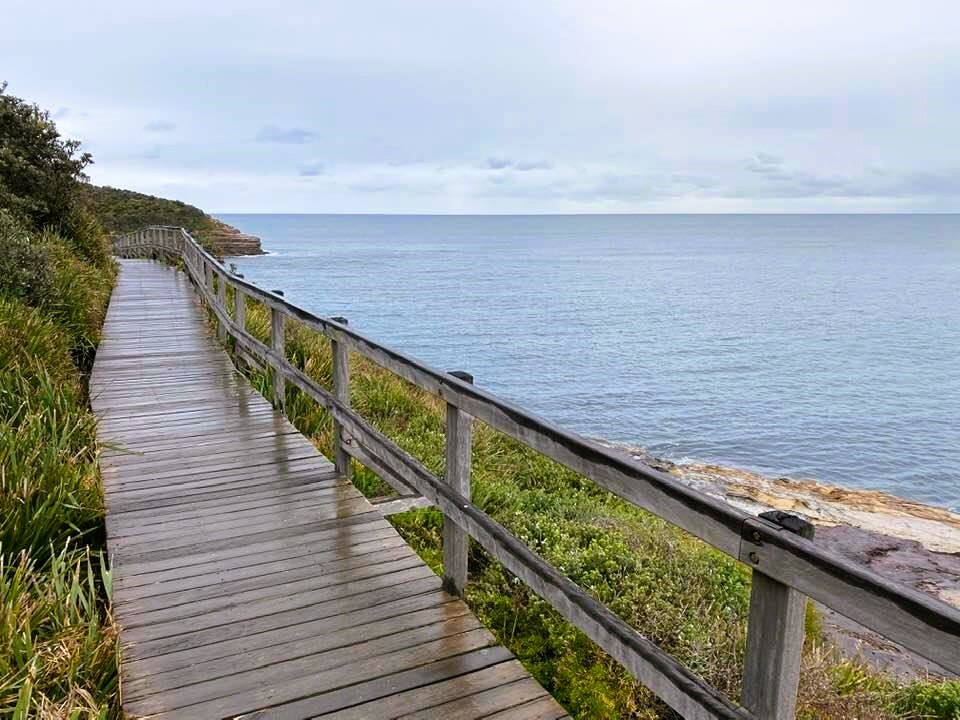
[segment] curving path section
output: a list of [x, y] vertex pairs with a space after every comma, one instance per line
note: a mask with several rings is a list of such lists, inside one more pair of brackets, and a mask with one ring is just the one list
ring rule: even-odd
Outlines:
[[440, 581], [354, 486], [336, 475], [332, 464], [237, 373], [211, 335], [193, 288], [182, 273], [151, 261], [123, 260], [90, 383], [92, 405], [100, 419], [98, 436], [107, 446], [101, 462], [107, 512], [108, 546], [113, 564], [114, 610], [121, 627], [121, 693], [124, 712], [133, 718], [437, 718], [556, 719], [566, 713], [477, 620], [463, 602], [441, 590]]

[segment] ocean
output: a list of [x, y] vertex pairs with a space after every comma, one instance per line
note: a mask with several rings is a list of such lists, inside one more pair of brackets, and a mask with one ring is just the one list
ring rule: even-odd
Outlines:
[[935, 505], [960, 509], [960, 215], [606, 215], [528, 216], [226, 215], [219, 218], [261, 238], [268, 256], [231, 258], [246, 278], [322, 315], [345, 315], [362, 332], [443, 369], [470, 371], [479, 385], [585, 435], [634, 444], [668, 459], [702, 461], [781, 476], [884, 491]]

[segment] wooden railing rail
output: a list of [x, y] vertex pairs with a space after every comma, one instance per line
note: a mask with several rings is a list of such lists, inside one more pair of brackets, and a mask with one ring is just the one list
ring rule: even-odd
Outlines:
[[[402, 494], [419, 493], [444, 514], [444, 586], [460, 594], [467, 580], [467, 536], [471, 537], [678, 712], [688, 718], [770, 718], [784, 720], [794, 717], [803, 637], [803, 609], [808, 596], [949, 670], [960, 675], [960, 611], [928, 595], [883, 577], [813, 544], [811, 526], [781, 512], [753, 517], [721, 501], [691, 489], [674, 478], [562, 428], [475, 386], [469, 374], [444, 372], [362, 335], [341, 318], [321, 318], [229, 272], [180, 227], [154, 226], [114, 239], [116, 255], [178, 257], [216, 319], [221, 340], [232, 337], [238, 357], [272, 371], [275, 402], [282, 407], [288, 382], [327, 409], [336, 423], [334, 461], [341, 474], [349, 475], [349, 457], [370, 468]], [[612, 493], [663, 518], [750, 566], [754, 572], [741, 708], [639, 634], [470, 502], [470, 433], [475, 418], [586, 477]], [[348, 353], [352, 351], [446, 401], [446, 478], [438, 477], [350, 409]], [[285, 358], [282, 330], [287, 317], [327, 337], [333, 353], [334, 391], [327, 391]], [[264, 344], [247, 332], [245, 322], [247, 297], [264, 304], [271, 311], [271, 344]], [[235, 292], [234, 314], [231, 318], [225, 298], [228, 285]]]

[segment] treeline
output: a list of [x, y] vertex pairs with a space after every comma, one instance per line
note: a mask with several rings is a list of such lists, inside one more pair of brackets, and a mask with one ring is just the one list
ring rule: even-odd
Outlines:
[[6, 92], [6, 85], [0, 85], [0, 717], [87, 718], [120, 717], [117, 702], [116, 634], [109, 610], [110, 577], [104, 550], [104, 529], [95, 419], [87, 403], [85, 377], [91, 366], [116, 271], [104, 233], [84, 198], [84, 169], [91, 159], [75, 141], [62, 139], [47, 112]]
[[80, 194], [84, 203], [93, 213], [108, 233], [115, 234], [130, 232], [146, 226], [157, 224], [182, 226], [192, 233], [215, 229], [215, 221], [198, 208], [180, 201], [170, 200], [128, 190], [85, 184], [80, 187]]

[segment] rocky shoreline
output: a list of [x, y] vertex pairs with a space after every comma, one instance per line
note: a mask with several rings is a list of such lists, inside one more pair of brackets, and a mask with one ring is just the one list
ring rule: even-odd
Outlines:
[[[768, 477], [744, 470], [705, 463], [677, 463], [653, 456], [642, 448], [628, 444], [600, 441], [604, 445], [669, 474], [695, 489], [723, 500], [751, 514], [776, 509], [802, 516], [816, 524], [816, 543], [880, 574], [932, 595], [960, 608], [960, 514], [901, 498], [884, 492], [843, 488], [808, 480]], [[825, 607], [819, 606], [824, 635], [845, 657], [857, 657], [873, 667], [904, 677], [930, 674], [947, 676], [947, 672]]]
[[202, 231], [202, 239], [213, 246], [218, 255], [223, 257], [238, 256], [261, 255], [266, 254], [262, 248], [260, 238], [243, 232], [232, 226], [214, 219], [214, 228]]

